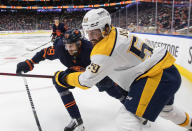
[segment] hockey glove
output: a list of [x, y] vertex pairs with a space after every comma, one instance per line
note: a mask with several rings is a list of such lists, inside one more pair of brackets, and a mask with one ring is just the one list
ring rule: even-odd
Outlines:
[[26, 61], [18, 63], [17, 66], [16, 72], [17, 74], [21, 74], [22, 72], [26, 73], [32, 70], [33, 70], [34, 66], [33, 62], [30, 60], [26, 60]]
[[62, 87], [70, 89], [76, 88], [74, 86], [70, 86], [69, 83], [68, 85], [65, 79], [65, 77], [69, 74], [75, 72], [73, 70], [69, 69], [68, 69], [64, 71], [57, 71], [54, 76], [52, 80], [53, 80], [53, 84], [58, 87], [58, 86], [64, 88]]

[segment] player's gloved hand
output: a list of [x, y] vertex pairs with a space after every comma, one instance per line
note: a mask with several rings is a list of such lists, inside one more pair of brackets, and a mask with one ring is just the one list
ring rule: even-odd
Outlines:
[[21, 74], [21, 72], [27, 73], [28, 72], [32, 70], [33, 70], [34, 66], [33, 62], [32, 61], [27, 59], [28, 60], [18, 63], [17, 66], [16, 73]]
[[71, 86], [66, 82], [65, 77], [69, 74], [75, 72], [73, 70], [69, 69], [68, 69], [64, 71], [57, 71], [54, 76], [52, 80], [53, 80], [53, 84], [56, 86], [58, 86], [62, 88], [64, 87], [65, 88], [72, 89], [76, 87], [72, 86]]

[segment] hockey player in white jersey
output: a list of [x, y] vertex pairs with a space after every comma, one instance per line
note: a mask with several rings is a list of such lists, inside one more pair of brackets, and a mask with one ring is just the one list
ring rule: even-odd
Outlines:
[[64, 71], [60, 75], [61, 71], [56, 73], [54, 78], [58, 85], [66, 86], [64, 85], [69, 85], [78, 87], [82, 89], [86, 89], [90, 88], [105, 77], [108, 76], [122, 88], [129, 92], [123, 106], [120, 110], [117, 119], [117, 123], [118, 131], [141, 131], [141, 124], [139, 120], [144, 118], [151, 121], [155, 121], [158, 116], [160, 116], [174, 123], [187, 129], [192, 130], [192, 119], [190, 115], [173, 105], [174, 101], [174, 96], [181, 84], [181, 78], [178, 71], [174, 65], [175, 59], [169, 52], [164, 49], [153, 49], [139, 38], [130, 33], [126, 30], [114, 27], [111, 24], [111, 18], [108, 12], [102, 8], [89, 10], [84, 17], [82, 25], [84, 31], [88, 38], [94, 45], [90, 58], [91, 58], [91, 64], [86, 68], [85, 72], [68, 73]]

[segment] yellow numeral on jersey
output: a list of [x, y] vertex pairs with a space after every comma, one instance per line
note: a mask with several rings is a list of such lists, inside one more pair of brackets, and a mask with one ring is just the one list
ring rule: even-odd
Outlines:
[[91, 70], [92, 73], [97, 73], [100, 67], [99, 65], [92, 63], [90, 64], [92, 65], [89, 65], [88, 69]]
[[136, 56], [143, 61], [144, 60], [148, 57], [150, 57], [153, 53], [153, 49], [150, 47], [145, 43], [140, 43], [140, 45], [138, 45], [138, 38], [135, 36], [133, 36], [132, 39], [130, 46], [127, 52], [129, 52]]

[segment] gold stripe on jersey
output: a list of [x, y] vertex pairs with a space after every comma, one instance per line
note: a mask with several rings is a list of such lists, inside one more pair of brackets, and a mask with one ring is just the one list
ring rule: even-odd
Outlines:
[[103, 55], [110, 56], [112, 53], [116, 43], [117, 31], [115, 27], [112, 27], [110, 34], [102, 39], [102, 40], [95, 45], [91, 53], [91, 56], [96, 55]]
[[137, 80], [142, 79], [140, 78], [148, 77], [146, 76], [150, 77], [154, 76], [161, 72], [162, 70], [170, 67], [174, 64], [175, 60], [175, 59], [168, 51], [163, 59], [162, 57], [162, 60], [153, 67], [146, 73], [140, 76]]
[[85, 89], [89, 89], [89, 87], [83, 86], [79, 83], [79, 77], [81, 73], [84, 73], [82, 72], [76, 72], [74, 73], [70, 73], [70, 74], [66, 76], [66, 82], [70, 85], [76, 87], [78, 87], [85, 90]]
[[151, 100], [160, 82], [163, 74], [163, 70], [161, 70], [161, 72], [157, 75], [156, 75], [153, 77], [149, 77], [146, 82], [145, 86], [141, 95], [141, 97], [136, 111], [136, 115], [140, 117], [142, 117], [145, 112], [147, 107]]
[[175, 59], [168, 51], [165, 56], [166, 57], [163, 57], [161, 61], [158, 63], [146, 73], [139, 77], [137, 80], [142, 79], [140, 78], [148, 77], [147, 81], [146, 82], [145, 86], [141, 95], [141, 97], [136, 111], [136, 115], [140, 117], [142, 117], [145, 112], [146, 109], [149, 103], [157, 88], [162, 77], [163, 71], [163, 69], [170, 68], [168, 67], [172, 66], [175, 61]]

